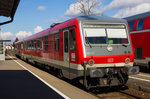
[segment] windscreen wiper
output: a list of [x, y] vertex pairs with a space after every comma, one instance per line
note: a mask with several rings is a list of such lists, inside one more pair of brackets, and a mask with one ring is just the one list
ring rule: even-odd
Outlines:
[[88, 37], [85, 37], [86, 41], [90, 47], [91, 49], [92, 47], [88, 39], [86, 38]]
[[85, 36], [86, 41], [90, 47], [91, 49], [92, 47], [88, 39], [87, 40], [87, 35], [85, 31], [85, 34], [86, 38]]
[[122, 46], [127, 47], [127, 45], [123, 43]]

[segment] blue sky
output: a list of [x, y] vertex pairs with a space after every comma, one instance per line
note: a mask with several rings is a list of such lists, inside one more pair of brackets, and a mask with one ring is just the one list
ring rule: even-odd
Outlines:
[[[16, 37], [17, 37], [20, 39], [29, 36], [33, 34], [41, 31], [48, 28], [54, 22], [60, 22], [64, 21], [73, 16], [77, 16], [80, 15], [78, 11], [74, 9], [74, 6], [78, 7], [79, 3], [78, 5], [77, 0], [20, 0], [20, 2], [18, 8], [14, 17], [14, 21], [11, 23], [4, 25], [1, 26], [1, 33], [0, 38], [5, 39], [11, 39], [13, 42]], [[137, 14], [145, 12], [150, 11], [150, 0], [96, 0], [99, 1], [99, 6], [93, 10], [93, 12], [99, 13], [99, 16], [102, 12], [104, 16], [107, 16], [121, 18]], [[5, 20], [5, 19], [0, 17], [0, 21]]]

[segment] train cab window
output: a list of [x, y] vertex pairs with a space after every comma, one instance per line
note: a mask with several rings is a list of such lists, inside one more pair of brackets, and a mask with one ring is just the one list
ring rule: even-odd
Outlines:
[[46, 36], [45, 39], [45, 51], [48, 51], [48, 36]]
[[55, 44], [54, 45], [55, 51], [59, 51], [60, 47], [60, 43], [58, 42], [60, 42], [59, 37], [59, 33], [55, 34]]
[[131, 31], [133, 31], [133, 28], [135, 21], [131, 21], [127, 24], [129, 24], [130, 30]]
[[88, 43], [93, 44], [106, 44], [106, 32], [104, 28], [85, 28], [84, 31], [85, 38], [86, 44], [90, 44]]
[[137, 30], [142, 30], [143, 28], [144, 23], [145, 19], [144, 17], [144, 19], [140, 19], [138, 22], [136, 29]]
[[73, 28], [71, 31], [70, 29], [70, 50], [72, 51], [76, 51], [76, 43], [75, 32]]
[[105, 24], [107, 25], [100, 24], [94, 25], [90, 24], [92, 25], [85, 25], [87, 24], [83, 25], [84, 29], [83, 28], [85, 39], [86, 44], [90, 45], [89, 46], [93, 45], [97, 46], [103, 44], [127, 44], [129, 43], [128, 38], [127, 32], [126, 30], [126, 26], [122, 24], [117, 25], [111, 24]]
[[117, 29], [113, 28], [115, 29], [108, 28], [107, 31], [108, 40], [108, 44], [128, 44], [129, 43], [127, 34], [125, 29], [123, 28]]
[[36, 50], [36, 40], [34, 40], [34, 50]]

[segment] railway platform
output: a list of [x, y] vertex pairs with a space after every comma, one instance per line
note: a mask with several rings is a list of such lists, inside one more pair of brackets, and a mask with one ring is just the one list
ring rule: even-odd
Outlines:
[[84, 97], [86, 99], [98, 99], [98, 98], [84, 91], [77, 88], [62, 80], [61, 80], [54, 76], [49, 74], [49, 73], [43, 71], [26, 63], [21, 60], [11, 56], [7, 56], [5, 61], [0, 61], [0, 99], [70, 99], [79, 99]]
[[64, 97], [59, 94], [52, 89], [50, 88], [45, 84], [33, 75], [28, 71], [23, 68], [14, 62], [13, 60], [16, 60], [16, 58], [11, 58], [7, 57], [6, 60], [7, 61], [0, 61], [0, 98], [3, 99], [47, 99], [48, 97], [53, 98], [59, 99], [63, 99]]

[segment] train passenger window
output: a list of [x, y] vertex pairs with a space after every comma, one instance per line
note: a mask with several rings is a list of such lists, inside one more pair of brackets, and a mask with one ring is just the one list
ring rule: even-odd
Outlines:
[[41, 50], [43, 50], [43, 38], [41, 38]]
[[76, 43], [75, 32], [73, 28], [71, 31], [70, 29], [70, 50], [72, 51], [76, 51]]
[[29, 49], [31, 49], [31, 41], [29, 41]]
[[36, 50], [36, 40], [34, 40], [34, 50]]
[[40, 40], [37, 40], [37, 49], [40, 50]]
[[68, 52], [68, 31], [67, 31], [65, 32], [64, 33], [64, 52]]
[[130, 30], [131, 31], [133, 31], [133, 28], [135, 21], [131, 21], [127, 24], [129, 24]]
[[34, 49], [33, 45], [34, 47], [33, 41], [32, 39], [32, 50]]
[[21, 43], [21, 49], [23, 49], [23, 43]]
[[30, 41], [28, 41], [28, 51], [30, 48]]
[[55, 34], [55, 44], [54, 45], [55, 51], [59, 51], [60, 45], [59, 41], [60, 43], [59, 37], [59, 33]]
[[25, 47], [27, 51], [28, 47], [28, 44], [29, 43], [25, 42], [25, 46], [27, 47]]
[[28, 51], [30, 48], [30, 41], [28, 41]]
[[145, 19], [144, 17], [144, 19], [140, 19], [138, 22], [136, 30], [137, 29], [138, 30], [142, 30], [143, 28], [144, 23]]
[[45, 51], [48, 51], [48, 36], [46, 36], [45, 39]]

